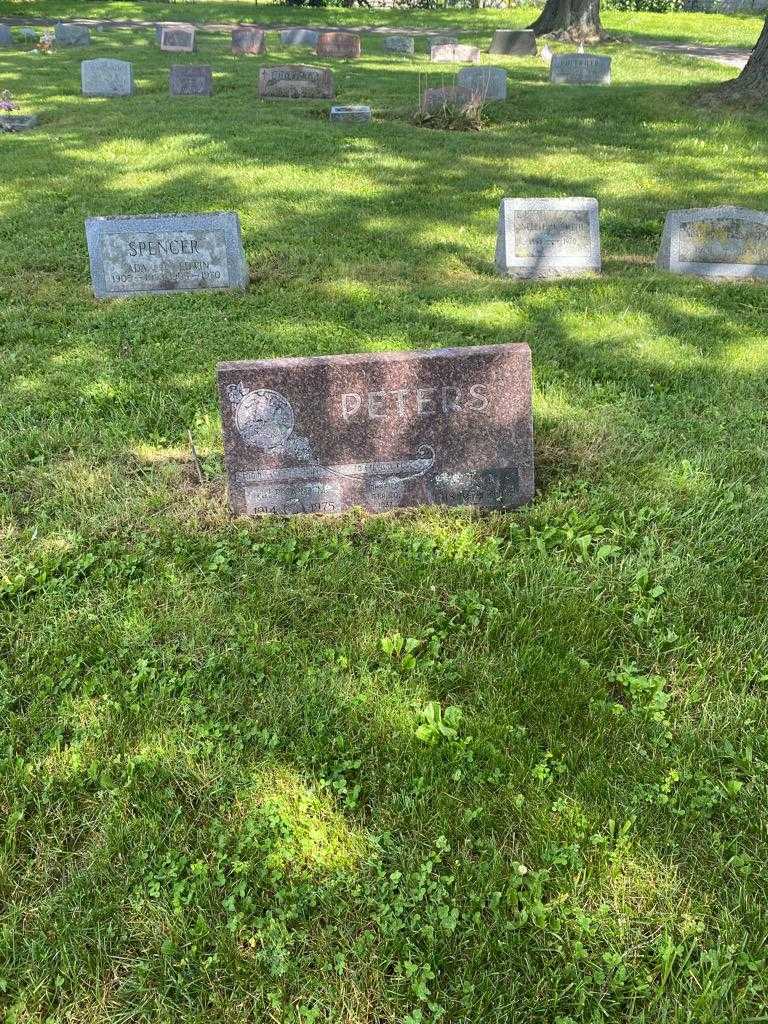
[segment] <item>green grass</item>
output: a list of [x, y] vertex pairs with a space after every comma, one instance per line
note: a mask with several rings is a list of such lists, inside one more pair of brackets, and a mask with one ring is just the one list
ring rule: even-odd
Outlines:
[[[766, 1020], [768, 724], [765, 576], [768, 551], [767, 286], [675, 279], [652, 269], [666, 209], [729, 202], [764, 208], [768, 116], [700, 114], [690, 103], [697, 88], [733, 74], [719, 65], [615, 46], [611, 89], [550, 87], [537, 60], [509, 60], [510, 95], [481, 134], [430, 132], [408, 122], [426, 60], [389, 59], [367, 38], [362, 61], [335, 64], [340, 101], [373, 103], [375, 122], [352, 130], [327, 124], [327, 104], [257, 102], [258, 58], [231, 58], [224, 35], [204, 35], [192, 60], [214, 65], [216, 95], [209, 100], [167, 98], [168, 56], [140, 32], [97, 34], [89, 51], [0, 52], [0, 84], [42, 119], [37, 132], [3, 137], [0, 191], [2, 417], [0, 425], [0, 1017], [14, 1024], [325, 1022], [329, 1024], [575, 1024], [747, 1024]], [[526, 510], [488, 516], [435, 508], [365, 519], [232, 522], [225, 508], [213, 365], [221, 359], [528, 341], [533, 349], [538, 499]], [[199, 294], [96, 302], [91, 298], [83, 223], [90, 214], [236, 209], [253, 278], [247, 294]], [[501, 196], [596, 195], [600, 201], [605, 274], [597, 279], [526, 285], [497, 279], [491, 265]], [[78, 61], [102, 54], [134, 60], [138, 93], [126, 100], [81, 99]], [[431, 744], [416, 735], [431, 700], [463, 711], [457, 736]], [[190, 471], [187, 429], [202, 453], [205, 486]], [[415, 659], [397, 657], [395, 635], [416, 639]], [[269, 63], [296, 58], [270, 37]]]

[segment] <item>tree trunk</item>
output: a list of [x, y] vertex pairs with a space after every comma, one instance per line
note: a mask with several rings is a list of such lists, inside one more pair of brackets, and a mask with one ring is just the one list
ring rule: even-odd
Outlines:
[[561, 38], [566, 38], [575, 42], [590, 42], [604, 38], [600, 17], [600, 0], [546, 0], [545, 6], [540, 16], [530, 27], [537, 36], [555, 33]]
[[730, 101], [744, 100], [763, 104], [768, 98], [768, 17], [765, 22], [760, 36], [752, 52], [746, 65], [739, 76], [724, 83], [704, 93], [704, 99]]

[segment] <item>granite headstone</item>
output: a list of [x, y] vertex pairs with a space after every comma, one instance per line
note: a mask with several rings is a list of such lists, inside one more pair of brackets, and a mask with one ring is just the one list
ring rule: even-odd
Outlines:
[[550, 82], [554, 84], [587, 85], [609, 85], [611, 81], [611, 57], [590, 54], [569, 53], [565, 54], [553, 54], [550, 65]]
[[598, 202], [593, 198], [572, 197], [563, 199], [503, 198], [500, 207], [496, 251], [496, 268], [501, 275], [522, 279], [532, 279], [574, 276], [600, 272], [601, 265]]
[[414, 37], [406, 35], [393, 35], [384, 37], [384, 51], [391, 53], [397, 53], [407, 55], [413, 55], [415, 51], [415, 44]]
[[527, 343], [476, 347], [221, 363], [217, 372], [230, 505], [234, 512], [252, 514], [338, 513], [359, 505], [372, 512], [428, 504], [508, 510], [531, 500], [534, 493], [533, 435], [531, 409], [531, 354]]
[[0, 23], [0, 47], [10, 47], [14, 45], [14, 42], [10, 28], [6, 25]]
[[329, 31], [320, 33], [316, 46], [316, 52], [317, 56], [344, 59], [356, 58], [361, 56], [361, 41], [359, 35], [347, 32]]
[[170, 69], [169, 83], [170, 95], [175, 96], [211, 96], [213, 92], [212, 73], [212, 67], [204, 65], [172, 65]]
[[165, 52], [195, 52], [196, 32], [194, 27], [181, 25], [164, 25], [161, 32], [160, 49]]
[[480, 51], [478, 47], [463, 44], [459, 44], [444, 43], [444, 44], [432, 45], [430, 53], [431, 62], [450, 63], [480, 63]]
[[334, 83], [333, 74], [329, 68], [298, 64], [261, 68], [259, 74], [259, 96], [264, 99], [332, 99], [334, 95]]
[[38, 126], [39, 120], [36, 115], [21, 115], [8, 113], [0, 111], [0, 127], [3, 132], [18, 132], [28, 130]]
[[316, 47], [319, 35], [318, 31], [302, 28], [291, 28], [280, 31], [281, 44], [286, 45], [305, 46], [313, 48]]
[[158, 22], [155, 26], [155, 39], [159, 46], [161, 42], [163, 29], [182, 29], [189, 32], [194, 32], [195, 30], [194, 26], [190, 23], [182, 22]]
[[371, 107], [366, 105], [336, 105], [331, 107], [330, 114], [330, 120], [333, 122], [370, 122], [372, 114]]
[[422, 111], [430, 112], [449, 106], [462, 106], [474, 102], [474, 94], [469, 90], [459, 86], [443, 86], [426, 89], [422, 95], [420, 107]]
[[99, 58], [91, 60], [81, 61], [81, 87], [83, 96], [102, 97], [128, 96], [133, 94], [134, 88], [132, 63], [116, 59]]
[[94, 294], [98, 298], [114, 298], [129, 295], [202, 290], [245, 289], [248, 282], [248, 270], [244, 255], [238, 216], [231, 212], [97, 217], [86, 220], [85, 226]]
[[735, 206], [721, 206], [669, 211], [666, 216], [662, 239], [657, 259], [657, 267], [677, 274], [719, 279], [768, 278], [768, 213]]
[[469, 67], [460, 69], [457, 76], [458, 85], [467, 89], [475, 95], [485, 100], [507, 100], [507, 72], [503, 68], [487, 66], [481, 67]]
[[266, 35], [264, 31], [259, 29], [246, 27], [233, 29], [231, 35], [231, 49], [233, 54], [238, 55], [243, 55], [248, 54], [257, 55], [266, 53]]
[[489, 53], [511, 56], [535, 56], [537, 51], [534, 31], [528, 29], [524, 30], [495, 30], [489, 49]]
[[59, 23], [55, 25], [54, 36], [54, 41], [56, 46], [86, 46], [90, 45], [90, 33], [87, 27], [75, 24]]

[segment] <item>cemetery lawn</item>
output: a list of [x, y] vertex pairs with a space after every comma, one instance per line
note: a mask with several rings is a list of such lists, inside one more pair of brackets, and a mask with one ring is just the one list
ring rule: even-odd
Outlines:
[[[89, 50], [0, 51], [0, 84], [42, 122], [36, 132], [2, 137], [0, 495], [0, 1017], [14, 1024], [325, 1022], [329, 1024], [598, 1024], [745, 1024], [764, 1020], [768, 993], [768, 650], [765, 591], [768, 550], [768, 285], [707, 283], [659, 274], [652, 265], [667, 209], [729, 203], [764, 209], [768, 116], [702, 114], [691, 104], [696, 90], [734, 74], [715, 64], [614, 45], [612, 88], [550, 87], [540, 60], [508, 60], [510, 101], [489, 107], [481, 133], [432, 132], [409, 123], [420, 79], [450, 80], [424, 61], [388, 57], [367, 37], [360, 62], [333, 62], [339, 101], [372, 103], [373, 125], [351, 129], [327, 124], [328, 103], [260, 103], [254, 98], [260, 64], [315, 58], [270, 39], [267, 58], [231, 58], [226, 35], [201, 35], [197, 55], [159, 54], [149, 31], [95, 33]], [[510, 342], [527, 340], [533, 351], [538, 498], [528, 509], [486, 516], [431, 508], [392, 516], [233, 522], [225, 507], [214, 367], [218, 360]], [[89, 215], [237, 210], [252, 278], [249, 291], [94, 301], [82, 225]], [[599, 279], [523, 285], [497, 279], [491, 265], [501, 196], [596, 196], [600, 202], [605, 273]], [[103, 55], [133, 60], [138, 93], [129, 99], [82, 99], [79, 60]], [[168, 99], [168, 66], [179, 62], [212, 64], [214, 97]], [[202, 485], [189, 456], [188, 430], [201, 454]], [[442, 732], [429, 713], [454, 707]]]

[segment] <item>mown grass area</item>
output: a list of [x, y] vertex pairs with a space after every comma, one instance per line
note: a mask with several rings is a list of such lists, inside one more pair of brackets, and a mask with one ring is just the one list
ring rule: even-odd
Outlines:
[[[223, 1022], [587, 1024], [624, 1021], [711, 1024], [764, 1021], [768, 987], [766, 890], [768, 747], [765, 569], [768, 552], [767, 285], [706, 283], [658, 274], [652, 264], [667, 208], [728, 203], [765, 208], [766, 114], [704, 115], [691, 106], [696, 89], [733, 73], [716, 65], [612, 45], [614, 85], [605, 89], [551, 87], [540, 61], [508, 60], [510, 100], [489, 108], [487, 129], [471, 134], [428, 131], [408, 123], [421, 75], [442, 78], [425, 61], [384, 57], [380, 41], [366, 39], [361, 61], [334, 64], [340, 102], [372, 102], [374, 123], [352, 129], [327, 124], [328, 103], [259, 103], [255, 90], [261, 58], [232, 58], [224, 35], [201, 35], [198, 55], [160, 54], [150, 31], [96, 34], [88, 51], [0, 51], [0, 84], [42, 119], [35, 133], [3, 137], [0, 187], [2, 415], [0, 419], [0, 1008], [9, 1023]], [[225, 509], [214, 364], [221, 359], [528, 341], [533, 351], [538, 498], [530, 507], [501, 516], [431, 508], [387, 517], [233, 522]], [[97, 302], [91, 298], [83, 222], [88, 215], [221, 209], [239, 212], [253, 282], [245, 295], [214, 293]], [[491, 266], [500, 197], [582, 195], [599, 197], [605, 265], [601, 279], [523, 285], [497, 279]], [[86, 100], [79, 95], [79, 60], [102, 55], [134, 60], [138, 93], [130, 99]], [[168, 99], [169, 64], [208, 61], [215, 68], [215, 97]], [[422, 731], [431, 701], [463, 713], [454, 736]], [[201, 451], [206, 484], [199, 486], [189, 460], [187, 429]], [[269, 37], [268, 63], [298, 58]]]
[[[470, 12], [459, 10], [407, 10], [372, 11], [368, 8], [294, 8], [280, 4], [254, 3], [249, 0], [181, 0], [175, 3], [153, 0], [99, 0], [93, 3], [84, 3], [77, 0], [0, 0], [0, 18], [48, 18], [54, 20], [72, 18], [155, 21], [164, 19], [189, 20], [198, 23], [256, 22], [260, 24], [300, 24], [358, 27], [376, 25], [418, 30], [451, 29], [467, 33], [492, 33], [494, 28], [521, 28], [529, 25], [539, 16], [540, 8], [522, 6], [504, 10], [484, 9]], [[637, 36], [722, 46], [754, 47], [763, 23], [762, 17], [745, 14], [727, 15], [676, 12], [669, 14], [604, 10], [601, 15], [605, 29], [621, 40]]]

